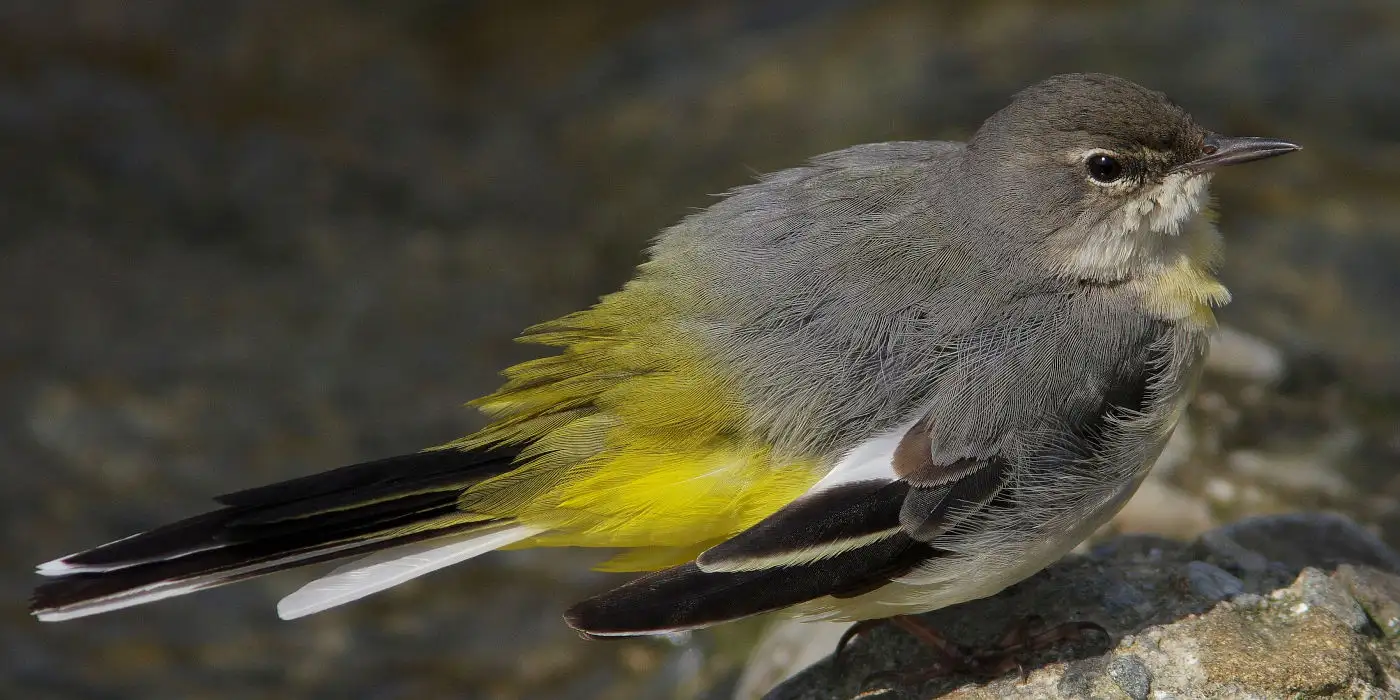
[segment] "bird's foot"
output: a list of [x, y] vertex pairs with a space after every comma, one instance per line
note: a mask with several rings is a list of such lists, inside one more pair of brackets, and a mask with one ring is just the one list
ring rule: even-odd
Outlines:
[[1019, 671], [1023, 680], [1029, 674], [1025, 664], [1033, 654], [1053, 648], [1059, 644], [1081, 640], [1090, 631], [1109, 636], [1104, 628], [1094, 622], [1070, 622], [1046, 629], [1040, 617], [1030, 615], [1011, 627], [994, 645], [980, 649], [968, 648], [955, 643], [918, 617], [901, 615], [883, 619], [863, 621], [855, 624], [840, 639], [834, 657], [835, 668], [842, 669], [844, 648], [857, 636], [883, 624], [891, 624], [906, 632], [935, 653], [936, 658], [925, 667], [915, 671], [892, 671], [873, 674], [866, 679], [867, 686], [873, 682], [888, 682], [903, 685], [913, 685], [938, 678], [957, 675], [991, 678], [1003, 675], [1014, 669]]

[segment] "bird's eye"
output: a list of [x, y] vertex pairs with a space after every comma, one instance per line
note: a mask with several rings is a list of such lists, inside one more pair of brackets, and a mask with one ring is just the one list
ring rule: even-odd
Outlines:
[[1086, 164], [1089, 175], [1096, 181], [1103, 183], [1109, 183], [1117, 180], [1123, 175], [1123, 167], [1116, 158], [1102, 153], [1096, 153], [1087, 157]]

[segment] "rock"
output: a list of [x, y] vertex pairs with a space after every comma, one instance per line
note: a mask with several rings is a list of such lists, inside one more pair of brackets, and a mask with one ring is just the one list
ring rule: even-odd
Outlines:
[[1232, 598], [1230, 602], [1237, 609], [1245, 610], [1254, 609], [1264, 609], [1268, 604], [1268, 599], [1261, 595], [1256, 593], [1243, 593]]
[[1400, 637], [1400, 576], [1380, 571], [1370, 567], [1345, 564], [1338, 568], [1336, 576], [1343, 583], [1371, 620], [1388, 637]]
[[1261, 383], [1273, 383], [1282, 378], [1285, 368], [1284, 356], [1282, 352], [1262, 339], [1231, 327], [1221, 326], [1215, 331], [1206, 365], [1207, 371], [1230, 377]]
[[1271, 454], [1249, 449], [1238, 450], [1229, 455], [1226, 461], [1232, 473], [1249, 481], [1300, 493], [1325, 495], [1335, 500], [1353, 495], [1355, 487], [1335, 469], [1347, 449], [1355, 449], [1347, 441], [1353, 441], [1357, 433], [1350, 431], [1339, 431], [1316, 449], [1307, 453]]
[[1248, 518], [1206, 533], [1197, 542], [1207, 552], [1229, 560], [1247, 570], [1254, 571], [1271, 561], [1279, 563], [1293, 576], [1309, 564], [1329, 571], [1344, 563], [1363, 564], [1387, 571], [1400, 572], [1400, 556], [1377, 537], [1350, 519], [1340, 515], [1327, 513], [1297, 514]]
[[1193, 561], [1187, 564], [1187, 579], [1192, 591], [1202, 597], [1212, 601], [1217, 601], [1232, 597], [1243, 592], [1244, 588], [1243, 581], [1220, 568], [1206, 562], [1198, 561]]
[[927, 614], [925, 620], [956, 643], [984, 649], [1029, 614], [1041, 616], [1050, 628], [1068, 621], [1093, 621], [1111, 636], [1106, 640], [1092, 631], [1070, 636], [1018, 659], [1026, 675], [940, 676], [921, 682], [901, 682], [899, 673], [926, 670], [936, 657], [906, 635], [883, 626], [853, 641], [841, 671], [825, 660], [787, 680], [766, 696], [767, 700], [810, 700], [833, 698], [955, 698], [961, 700], [1091, 698], [1219, 698], [1227, 700], [1339, 697], [1394, 697], [1400, 682], [1385, 670], [1400, 666], [1400, 576], [1381, 569], [1400, 557], [1356, 523], [1325, 513], [1254, 518], [1210, 531], [1191, 544], [1141, 536], [1120, 536], [1079, 556], [1072, 556], [995, 596]]
[[1122, 691], [1128, 695], [1132, 700], [1146, 700], [1151, 690], [1152, 677], [1151, 672], [1137, 655], [1128, 654], [1116, 657], [1108, 664], [1108, 674]]
[[776, 685], [833, 652], [848, 625], [824, 622], [805, 623], [783, 618], [767, 628], [750, 654], [749, 661], [743, 670], [733, 694], [733, 700], [756, 700]]
[[1362, 631], [1368, 626], [1368, 618], [1363, 609], [1348, 591], [1345, 583], [1329, 576], [1317, 568], [1307, 567], [1299, 574], [1298, 583], [1303, 593], [1303, 602], [1312, 608], [1327, 611], [1354, 631]]
[[1144, 481], [1132, 498], [1112, 519], [1111, 526], [1121, 534], [1149, 533], [1185, 539], [1194, 537], [1210, 528], [1213, 523], [1208, 506], [1203, 499], [1165, 482], [1154, 473]]
[[1350, 687], [1355, 680], [1368, 684], [1373, 680], [1362, 638], [1331, 615], [1308, 609], [1297, 615], [1288, 614], [1293, 608], [1286, 608], [1271, 615], [1248, 614], [1237, 610], [1221, 611], [1184, 624], [1176, 633], [1195, 640], [1207, 684], [1221, 687], [1235, 685], [1271, 697], [1315, 696], [1332, 694]]
[[1217, 528], [1201, 535], [1196, 542], [1204, 555], [1216, 560], [1232, 570], [1245, 574], [1258, 575], [1268, 571], [1270, 561], [1266, 555], [1249, 548], [1236, 541], [1230, 534], [1229, 528]]

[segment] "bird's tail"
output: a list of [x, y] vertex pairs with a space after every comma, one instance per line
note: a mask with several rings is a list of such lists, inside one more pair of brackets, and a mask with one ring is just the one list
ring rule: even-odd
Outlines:
[[437, 569], [529, 537], [535, 531], [508, 520], [462, 512], [456, 503], [464, 488], [513, 469], [513, 451], [442, 449], [369, 462], [218, 497], [223, 508], [40, 565], [37, 572], [52, 579], [35, 589], [30, 610], [41, 620], [56, 621], [96, 614], [231, 583], [290, 568], [349, 557], [363, 557], [300, 589], [278, 605], [280, 617], [294, 618], [342, 604]]

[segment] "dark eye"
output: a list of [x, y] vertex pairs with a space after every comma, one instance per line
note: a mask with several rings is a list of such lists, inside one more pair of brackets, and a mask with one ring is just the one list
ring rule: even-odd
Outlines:
[[1099, 182], [1108, 183], [1119, 179], [1123, 173], [1123, 168], [1119, 161], [1113, 157], [1102, 153], [1097, 153], [1088, 157], [1086, 164], [1090, 177]]

